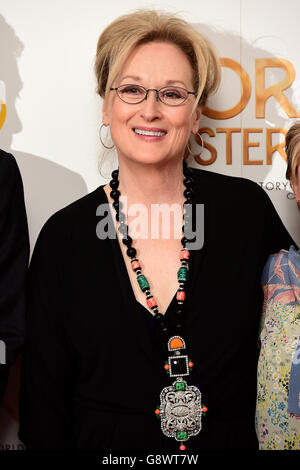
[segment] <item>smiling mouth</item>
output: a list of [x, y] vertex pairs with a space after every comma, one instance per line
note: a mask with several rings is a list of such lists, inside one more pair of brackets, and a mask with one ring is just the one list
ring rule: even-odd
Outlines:
[[144, 130], [137, 128], [133, 128], [133, 130], [136, 134], [140, 135], [151, 136], [155, 136], [160, 137], [165, 135], [168, 133], [165, 131], [156, 131]]

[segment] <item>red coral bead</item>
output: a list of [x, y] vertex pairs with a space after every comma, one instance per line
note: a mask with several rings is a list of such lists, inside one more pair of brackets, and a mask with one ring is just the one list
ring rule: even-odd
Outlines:
[[169, 365], [167, 364], [164, 365], [165, 370], [169, 370]]
[[176, 299], [182, 301], [186, 300], [185, 299], [185, 291], [177, 291]]
[[136, 269], [140, 268], [140, 263], [137, 261], [132, 261], [131, 264], [133, 270], [135, 271]]
[[152, 297], [153, 298], [147, 299], [147, 303], [150, 308], [157, 306], [156, 300]]
[[182, 250], [180, 253], [180, 260], [185, 259], [189, 259], [190, 255], [190, 254], [189, 250]]
[[158, 409], [156, 409], [155, 412], [156, 415], [159, 415], [160, 414], [160, 410]]
[[185, 449], [186, 451], [186, 446], [182, 444], [181, 446], [180, 444], [180, 450], [184, 451]]
[[203, 407], [202, 410], [204, 413], [207, 412], [207, 407]]

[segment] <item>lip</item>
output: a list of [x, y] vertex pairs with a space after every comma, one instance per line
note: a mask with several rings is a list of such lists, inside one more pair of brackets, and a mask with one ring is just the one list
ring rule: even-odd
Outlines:
[[[165, 138], [167, 134], [167, 131], [164, 129], [160, 128], [156, 128], [141, 126], [135, 126], [137, 127], [133, 127], [132, 130], [135, 136], [141, 140], [142, 140], [145, 142], [158, 142]], [[165, 134], [161, 136], [142, 135], [138, 134], [133, 130], [135, 129], [139, 129], [144, 131], [157, 132], [165, 132]]]

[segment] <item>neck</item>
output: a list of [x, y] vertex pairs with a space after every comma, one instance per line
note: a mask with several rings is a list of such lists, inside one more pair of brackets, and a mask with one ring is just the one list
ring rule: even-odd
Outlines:
[[167, 203], [168, 204], [184, 202], [183, 192], [185, 188], [183, 182], [184, 177], [182, 167], [182, 160], [175, 162], [157, 165], [148, 165], [136, 163], [119, 161], [119, 178], [120, 184], [119, 186], [121, 194], [127, 196], [129, 202], [142, 203], [146, 205]]

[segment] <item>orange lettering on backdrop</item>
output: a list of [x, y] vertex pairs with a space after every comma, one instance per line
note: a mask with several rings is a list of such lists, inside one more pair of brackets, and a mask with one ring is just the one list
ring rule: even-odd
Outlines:
[[6, 106], [6, 105], [0, 98], [0, 104], [1, 108], [0, 115], [0, 129], [1, 129], [3, 125], [6, 118], [7, 111]]
[[243, 129], [243, 164], [246, 165], [262, 165], [264, 161], [260, 160], [249, 160], [249, 147], [259, 147], [259, 142], [249, 142], [249, 134], [252, 133], [262, 133], [262, 129], [254, 128], [250, 129], [247, 128]]
[[286, 161], [287, 157], [284, 149], [285, 145], [285, 139], [281, 142], [280, 143], [273, 146], [272, 145], [272, 138], [273, 134], [277, 133], [281, 133], [285, 136], [287, 134], [287, 130], [283, 128], [267, 128], [266, 131], [266, 161], [267, 165], [272, 165], [273, 154], [277, 151], [278, 151], [282, 158]]
[[214, 110], [206, 105], [203, 109], [203, 114], [208, 117], [212, 119], [219, 119], [217, 120], [225, 119], [229, 119], [239, 114], [247, 105], [249, 101], [251, 94], [251, 83], [250, 78], [248, 74], [242, 67], [239, 63], [232, 59], [228, 58], [220, 58], [220, 62], [223, 67], [229, 68], [235, 72], [239, 77], [241, 82], [241, 91], [242, 89], [241, 97], [238, 103], [230, 109], [223, 111]]
[[[265, 109], [266, 101], [272, 96], [277, 100], [287, 115], [291, 118], [300, 117], [300, 116], [284, 94], [283, 91], [291, 86], [295, 78], [295, 71], [293, 66], [287, 59], [271, 58], [267, 58], [263, 59], [255, 59], [255, 76], [256, 98], [256, 118], [265, 118]], [[275, 67], [284, 69], [286, 71], [286, 75], [284, 79], [275, 85], [265, 88], [265, 68]]]
[[232, 163], [232, 133], [239, 133], [241, 132], [241, 128], [217, 128], [216, 131], [218, 133], [226, 133], [226, 163], [227, 165], [231, 165]]
[[[215, 148], [210, 144], [203, 139], [204, 148], [208, 149], [210, 151], [211, 157], [209, 160], [205, 160], [201, 158], [200, 154], [194, 156], [195, 160], [201, 165], [207, 166], [212, 164], [216, 161], [217, 157], [217, 152]], [[205, 134], [207, 134], [211, 137], [215, 137], [215, 135], [212, 129], [208, 128], [200, 128], [198, 132], [200, 135]], [[198, 145], [201, 146], [201, 140], [197, 134], [196, 133], [195, 138], [195, 139]]]

